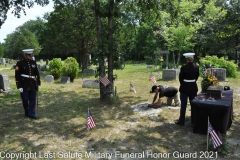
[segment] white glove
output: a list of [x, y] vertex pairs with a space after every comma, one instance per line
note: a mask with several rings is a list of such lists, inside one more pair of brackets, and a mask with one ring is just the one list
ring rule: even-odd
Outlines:
[[23, 88], [19, 88], [19, 90], [18, 88], [19, 92], [23, 93], [21, 92], [23, 92]]

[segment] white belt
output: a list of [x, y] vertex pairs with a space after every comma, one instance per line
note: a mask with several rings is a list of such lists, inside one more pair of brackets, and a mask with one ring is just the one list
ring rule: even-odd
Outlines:
[[35, 76], [30, 76], [25, 74], [21, 74], [22, 77], [31, 78], [35, 79]]
[[195, 82], [195, 79], [191, 80], [184, 79], [183, 81], [186, 82]]

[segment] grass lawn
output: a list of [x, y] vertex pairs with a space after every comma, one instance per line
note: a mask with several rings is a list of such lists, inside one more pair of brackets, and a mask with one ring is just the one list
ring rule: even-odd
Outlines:
[[[100, 93], [99, 89], [83, 88], [81, 83], [82, 77], [81, 72], [74, 83], [66, 84], [61, 84], [59, 79], [52, 83], [44, 82], [44, 77], [51, 73], [47, 72], [41, 73], [41, 77], [42, 85], [38, 93], [37, 120], [28, 119], [24, 117], [24, 111], [20, 99], [19, 93], [16, 88], [13, 69], [5, 69], [0, 67], [0, 73], [4, 73], [8, 75], [11, 89], [15, 90], [15, 94], [0, 93], [0, 159], [10, 159], [10, 156], [16, 156], [12, 159], [24, 159], [28, 156], [32, 159], [107, 159], [200, 159], [201, 154], [207, 150], [207, 135], [193, 134], [193, 129], [190, 123], [186, 123], [185, 126], [176, 126], [173, 121], [179, 118], [179, 110], [173, 110], [163, 107], [162, 110], [155, 119], [148, 116], [143, 116], [133, 111], [131, 106], [143, 102], [152, 102], [153, 94], [149, 94], [150, 89], [153, 84], [148, 79], [151, 72], [153, 72], [156, 78], [157, 73], [151, 68], [141, 65], [137, 66], [127, 65], [124, 70], [114, 70], [114, 74], [117, 74], [117, 79], [113, 82], [117, 89], [117, 96], [112, 101], [106, 102], [99, 101]], [[229, 82], [220, 82], [223, 86], [227, 85], [234, 89], [234, 118], [233, 123], [227, 134], [227, 145], [231, 154], [225, 155], [217, 152], [210, 145], [208, 155], [212, 154], [213, 159], [238, 159], [240, 155], [240, 141], [239, 134], [240, 130], [239, 101], [240, 90], [239, 83], [239, 79], [227, 78]], [[97, 126], [90, 130], [86, 129], [87, 109], [90, 109]], [[158, 80], [156, 84], [164, 84], [179, 88], [178, 78], [173, 81], [168, 81]], [[138, 93], [130, 92], [129, 87], [130, 81]], [[94, 75], [84, 74], [84, 79], [95, 79]], [[190, 119], [189, 105], [186, 114], [187, 119]], [[148, 154], [148, 158], [142, 158], [143, 153]], [[207, 156], [201, 159], [211, 159]], [[184, 157], [186, 158], [178, 158], [177, 155]], [[200, 78], [198, 84], [200, 90]], [[128, 154], [128, 158], [124, 157]], [[114, 157], [118, 154], [118, 158]], [[191, 158], [186, 156], [194, 156]]]

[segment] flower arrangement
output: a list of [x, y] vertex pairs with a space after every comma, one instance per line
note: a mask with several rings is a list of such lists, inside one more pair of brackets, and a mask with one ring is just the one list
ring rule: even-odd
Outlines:
[[[216, 70], [212, 69], [211, 69], [209, 72], [206, 68], [204, 64], [204, 71], [202, 75], [202, 79], [201, 83], [202, 91], [205, 92], [206, 92], [207, 88], [210, 86], [218, 86], [220, 85], [217, 79], [214, 75], [215, 75]], [[210, 63], [210, 68], [212, 68], [212, 66]]]

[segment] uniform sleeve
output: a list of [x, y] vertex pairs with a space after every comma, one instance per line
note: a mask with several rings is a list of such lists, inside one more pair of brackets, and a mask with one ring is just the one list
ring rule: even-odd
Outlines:
[[35, 69], [35, 73], [38, 87], [39, 86], [41, 86], [41, 83], [40, 76], [37, 63], [35, 61], [36, 68]]
[[22, 88], [21, 81], [21, 77], [20, 64], [21, 64], [20, 61], [18, 61], [15, 68], [15, 77], [16, 85], [18, 89], [21, 88]]
[[183, 75], [182, 68], [181, 66], [179, 76], [179, 81], [181, 85], [183, 81]]

